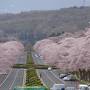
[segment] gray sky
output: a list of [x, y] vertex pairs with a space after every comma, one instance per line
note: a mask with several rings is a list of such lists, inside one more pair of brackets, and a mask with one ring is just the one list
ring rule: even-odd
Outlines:
[[[62, 8], [66, 7], [75, 6], [80, 6], [84, 3], [81, 2], [84, 0], [0, 0], [0, 13], [10, 12], [14, 12], [12, 13], [17, 12], [23, 11], [38, 10], [53, 10]], [[90, 0], [86, 0], [85, 6], [86, 5], [90, 6]]]

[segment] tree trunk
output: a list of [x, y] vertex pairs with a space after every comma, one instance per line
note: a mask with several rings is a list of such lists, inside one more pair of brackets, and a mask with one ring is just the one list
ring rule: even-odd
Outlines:
[[81, 69], [79, 69], [80, 76], [80, 80], [84, 79], [83, 78], [83, 73]]

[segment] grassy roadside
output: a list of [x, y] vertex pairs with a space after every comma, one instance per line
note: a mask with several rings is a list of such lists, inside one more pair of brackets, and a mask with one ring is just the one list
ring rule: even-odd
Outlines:
[[37, 75], [36, 70], [37, 69], [33, 68], [33, 64], [34, 64], [31, 53], [28, 53], [27, 56], [27, 64], [30, 64], [31, 66], [31, 68], [27, 70], [26, 75], [26, 86], [43, 86], [42, 82], [40, 80]]

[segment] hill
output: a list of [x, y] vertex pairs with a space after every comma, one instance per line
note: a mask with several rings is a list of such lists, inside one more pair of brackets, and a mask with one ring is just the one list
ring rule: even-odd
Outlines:
[[[62, 34], [62, 32], [74, 32], [82, 30], [86, 29], [84, 28], [88, 26], [89, 26], [90, 18], [90, 7], [71, 7], [69, 8], [64, 8], [59, 10], [39, 11], [22, 12], [18, 14], [1, 14], [0, 17], [0, 36], [1, 40], [11, 39], [15, 39], [19, 38], [21, 40], [26, 42], [30, 41], [34, 43], [35, 41], [45, 38], [49, 36], [58, 35]], [[4, 39], [1, 38], [4, 36]]]

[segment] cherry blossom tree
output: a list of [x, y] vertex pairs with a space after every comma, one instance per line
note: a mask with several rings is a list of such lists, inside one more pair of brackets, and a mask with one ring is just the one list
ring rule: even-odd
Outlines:
[[[90, 29], [88, 28], [86, 32], [84, 30], [83, 35], [79, 35], [77, 38], [77, 34], [75, 38], [75, 35], [71, 35], [67, 37], [63, 37], [61, 40], [61, 37], [55, 37], [54, 39], [54, 37], [42, 40], [37, 42], [34, 46], [34, 50], [38, 53], [43, 56], [44, 59], [47, 64], [56, 65], [56, 67], [60, 68], [62, 70], [74, 72], [78, 71], [80, 75], [78, 76], [81, 76], [81, 80], [83, 77], [83, 79], [90, 80]], [[89, 75], [89, 79], [88, 77]]]
[[16, 41], [9, 41], [5, 43], [0, 43], [0, 73], [7, 73], [7, 71], [9, 71], [11, 69], [10, 66], [16, 63], [20, 56], [22, 56], [24, 53], [24, 47], [20, 42]]

